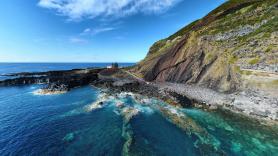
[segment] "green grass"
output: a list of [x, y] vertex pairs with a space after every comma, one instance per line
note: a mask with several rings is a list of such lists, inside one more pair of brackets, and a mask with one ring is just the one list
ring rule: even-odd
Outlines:
[[251, 71], [247, 71], [246, 70], [242, 71], [242, 74], [245, 75], [252, 75], [253, 72]]
[[[251, 6], [256, 7], [263, 2], [265, 1], [263, 0], [229, 0], [220, 6], [209, 13], [208, 15], [201, 19], [195, 21], [186, 26], [167, 38], [171, 40], [179, 36], [181, 36], [189, 32], [194, 29], [198, 29], [205, 26], [206, 25], [199, 26], [199, 28], [197, 28], [197, 25], [205, 21], [213, 20], [213, 19], [221, 14], [225, 17], [221, 17], [221, 21], [218, 25], [220, 26], [215, 30], [212, 30], [213, 33], [217, 33], [219, 31], [215, 31], [217, 30], [222, 31], [220, 30], [230, 29], [234, 28], [235, 25], [237, 25], [245, 23], [250, 23], [250, 21], [246, 21], [246, 19], [245, 18], [239, 21], [238, 18], [234, 21], [226, 23], [226, 21], [230, 21], [230, 19], [235, 15], [235, 11], [238, 15], [238, 13], [244, 14], [250, 10], [251, 10]], [[241, 13], [236, 11], [241, 10]], [[226, 12], [224, 12], [228, 10], [230, 11]], [[243, 9], [243, 10], [240, 9], [244, 8]], [[233, 8], [235, 9], [230, 9]], [[241, 22], [243, 23], [238, 23]], [[227, 24], [222, 24], [225, 23]]]
[[181, 29], [174, 34], [168, 37], [167, 39], [170, 40], [174, 39], [179, 36], [181, 36], [191, 31], [194, 26], [198, 24], [197, 23], [201, 20], [197, 20], [195, 21]]
[[236, 56], [232, 56], [229, 58], [229, 62], [230, 64], [234, 64], [238, 61], [238, 57]]
[[263, 38], [267, 38], [271, 37], [271, 33], [270, 32], [266, 32], [265, 34], [264, 32]]
[[213, 57], [214, 56], [210, 53], [208, 54], [207, 54], [205, 58], [207, 61], [211, 61]]
[[[244, 15], [258, 8], [259, 7], [263, 7], [267, 9], [277, 1], [275, 0], [229, 0], [220, 6], [209, 13], [208, 15], [201, 19], [195, 21], [186, 26], [167, 38], [167, 40], [171, 40], [179, 36], [183, 36], [184, 35], [192, 30], [194, 30], [195, 31], [205, 27], [207, 25], [200, 25], [202, 22], [211, 20], [215, 26], [213, 26], [201, 33], [204, 34], [215, 34], [226, 31], [231, 30], [241, 25], [253, 25], [260, 22], [265, 19], [269, 19], [269, 16], [274, 16], [268, 14], [256, 15], [246, 18]], [[213, 21], [214, 18], [219, 16], [221, 14], [220, 19]], [[208, 25], [211, 26], [211, 24]]]
[[[257, 35], [261, 33], [265, 34], [261, 37], [265, 38], [269, 38], [271, 33], [277, 31], [278, 31], [278, 26], [277, 28], [278, 22], [278, 17], [275, 17], [274, 14], [276, 13], [271, 12], [273, 13], [269, 13], [271, 14], [267, 16], [269, 16], [273, 15], [274, 16], [271, 16], [275, 18], [270, 19], [267, 23], [263, 25], [259, 28], [253, 32], [249, 34], [244, 36], [238, 37], [238, 41], [242, 43], [245, 43], [248, 39]], [[278, 13], [278, 11], [274, 11], [277, 13]]]
[[241, 71], [239, 66], [235, 66], [235, 68], [234, 68], [236, 72], [240, 72]]
[[233, 11], [229, 11], [226, 15], [214, 22], [210, 29], [204, 34], [208, 34], [213, 35], [216, 34], [226, 32], [235, 28], [241, 25], [252, 24], [257, 23], [257, 16], [254, 17], [256, 18], [245, 18], [245, 16], [244, 15], [250, 11], [252, 7], [256, 7], [264, 1], [251, 1], [235, 0], [231, 0], [225, 4], [211, 13], [209, 14], [216, 14], [216, 13], [218, 9], [218, 12], [224, 11], [226, 9], [234, 7], [234, 9]]
[[160, 48], [161, 48], [166, 44], [167, 40], [163, 39], [163, 40], [158, 41], [152, 45], [149, 51], [148, 55], [150, 55], [157, 52], [157, 50], [158, 52]]
[[[236, 40], [239, 44], [244, 46], [250, 40], [257, 35], [262, 33], [263, 37], [261, 38], [269, 38], [272, 32], [278, 31], [278, 17], [277, 15], [278, 9], [270, 6], [277, 2], [277, 0], [229, 0], [211, 12], [205, 17], [199, 20], [197, 20], [186, 26], [167, 38], [157, 42], [151, 47], [147, 57], [142, 62], [151, 60], [162, 55], [179, 42], [174, 41], [178, 36], [182, 36], [188, 33], [195, 31], [197, 36], [202, 35], [211, 35], [226, 32], [237, 28], [241, 26], [248, 25], [252, 25], [260, 23], [264, 20], [268, 20], [268, 22], [253, 32], [249, 34], [236, 38]], [[228, 63], [232, 64], [236, 63], [238, 59], [236, 56], [232, 56], [228, 53], [227, 58]], [[255, 58], [249, 61], [250, 64], [257, 64], [260, 60], [259, 58]], [[249, 14], [258, 8], [262, 9], [253, 15]], [[208, 53], [206, 57], [207, 60], [211, 59], [214, 56]], [[267, 52], [271, 51], [271, 46], [265, 50]], [[223, 43], [219, 41], [220, 47]], [[172, 42], [167, 42], [169, 40]]]
[[267, 53], [268, 53], [272, 50], [274, 46], [273, 45], [269, 45], [265, 51]]
[[[277, 18], [277, 9], [269, 6], [274, 5], [275, 1], [276, 0], [267, 0], [263, 1], [255, 1], [252, 3], [250, 3], [236, 12], [232, 12], [212, 23], [209, 27], [203, 34], [216, 35], [214, 34], [223, 33], [232, 30], [239, 27], [239, 26], [250, 25], [254, 25], [260, 23], [264, 20], [268, 19], [269, 20], [274, 17], [276, 16]], [[268, 30], [265, 32], [271, 32], [274, 30], [272, 29], [277, 29], [277, 23], [274, 23], [273, 24], [268, 27], [268, 28], [263, 30], [263, 31]], [[252, 16], [250, 16], [246, 17], [247, 14], [257, 9], [257, 8], [261, 8], [263, 12], [259, 11], [257, 13]], [[275, 24], [276, 24], [276, 28], [275, 25]], [[270, 34], [265, 34], [268, 35]]]
[[248, 61], [250, 62], [247, 62], [251, 65], [253, 65], [259, 63], [260, 59], [261, 58], [256, 57], [258, 58], [254, 58]]
[[278, 80], [273, 80], [272, 83], [274, 85], [278, 85]]
[[235, 66], [235, 68], [234, 68], [236, 73], [238, 73], [242, 75], [251, 75], [254, 73], [251, 71], [245, 70], [241, 70], [239, 66]]

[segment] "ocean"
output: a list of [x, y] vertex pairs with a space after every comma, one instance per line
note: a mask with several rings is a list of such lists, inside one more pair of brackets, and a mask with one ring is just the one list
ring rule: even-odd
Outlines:
[[[0, 63], [0, 80], [11, 78], [12, 77], [2, 76], [5, 74], [15, 73], [24, 72], [41, 72], [59, 70], [64, 70], [79, 69], [83, 68], [100, 67], [106, 67], [109, 65], [111, 65], [111, 63]], [[125, 67], [130, 66], [136, 64], [134, 63], [119, 63], [120, 68], [121, 67]]]
[[[54, 95], [37, 95], [36, 91], [44, 85], [29, 85], [25, 86], [0, 87], [0, 156], [10, 155], [29, 156], [45, 155], [54, 156], [97, 156], [140, 155], [144, 155], [148, 156], [153, 155], [179, 156], [218, 155], [229, 155], [233, 156], [246, 155], [276, 155], [278, 152], [278, 129], [277, 125], [262, 124], [256, 120], [223, 110], [205, 111], [201, 109], [191, 108], [177, 108], [157, 99], [124, 92], [111, 95], [105, 90], [98, 89], [91, 86], [76, 88], [64, 94]], [[71, 65], [70, 66], [62, 65], [56, 68], [51, 66], [51, 70], [69, 69], [76, 68], [91, 67], [91, 65]], [[35, 69], [31, 69], [32, 65], [27, 65], [31, 68], [20, 66], [28, 71], [36, 70], [41, 71], [48, 70], [46, 65], [40, 65], [46, 67], [41, 69], [35, 64]], [[6, 69], [1, 69], [1, 73], [22, 72], [20, 68], [11, 70]]]

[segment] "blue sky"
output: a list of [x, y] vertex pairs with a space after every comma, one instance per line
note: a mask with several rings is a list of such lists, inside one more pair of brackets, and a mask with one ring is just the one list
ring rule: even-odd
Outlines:
[[225, 1], [221, 0], [212, 1], [208, 0], [196, 0], [192, 1], [186, 0], [0, 0], [0, 62], [109, 62], [113, 61], [122, 62], [137, 62], [144, 58], [147, 53], [149, 48], [154, 42], [170, 35], [191, 22], [202, 17]]

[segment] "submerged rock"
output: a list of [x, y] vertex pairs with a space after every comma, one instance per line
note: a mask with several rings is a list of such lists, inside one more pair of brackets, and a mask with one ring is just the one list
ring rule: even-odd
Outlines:
[[63, 139], [63, 141], [70, 142], [72, 142], [74, 140], [75, 136], [75, 134], [73, 133], [68, 133]]
[[197, 124], [193, 119], [189, 117], [185, 114], [181, 112], [180, 112], [176, 109], [175, 108], [167, 107], [156, 106], [164, 117], [181, 129], [190, 136], [193, 135], [197, 136], [199, 140], [196, 144], [199, 148], [203, 148], [204, 152], [206, 148], [210, 152], [216, 153], [223, 154], [223, 151], [220, 150], [220, 142], [207, 132], [206, 129]]
[[123, 116], [124, 117], [124, 121], [127, 123], [135, 116], [139, 114], [139, 110], [135, 108], [129, 107], [124, 107], [121, 112], [121, 113]]
[[35, 95], [52, 95], [63, 94], [67, 92], [68, 91], [58, 90], [53, 90], [43, 89], [39, 89], [33, 92]]
[[50, 95], [61, 94], [66, 93], [69, 89], [67, 85], [61, 84], [57, 84], [53, 83], [51, 84], [50, 84], [45, 87], [34, 92], [34, 94], [41, 95]]

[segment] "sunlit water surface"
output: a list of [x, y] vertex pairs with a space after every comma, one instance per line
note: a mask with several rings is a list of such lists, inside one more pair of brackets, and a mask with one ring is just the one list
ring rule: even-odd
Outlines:
[[42, 86], [34, 85], [33, 86], [0, 88], [0, 155], [63, 155], [67, 156], [76, 155], [165, 155], [181, 156], [188, 155], [192, 156], [197, 155], [274, 155], [278, 154], [278, 127], [273, 125], [268, 126], [252, 120], [224, 111], [207, 112], [197, 109], [181, 109], [175, 108], [155, 99], [150, 99], [128, 93], [120, 93], [111, 96], [95, 88], [89, 87], [84, 87], [75, 89], [65, 94], [58, 95], [44, 96], [35, 95], [32, 93]]

